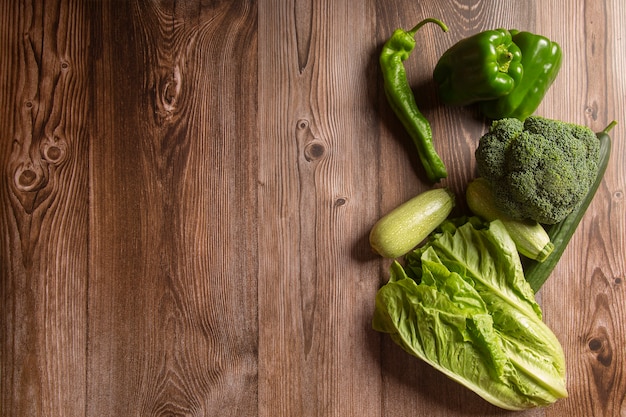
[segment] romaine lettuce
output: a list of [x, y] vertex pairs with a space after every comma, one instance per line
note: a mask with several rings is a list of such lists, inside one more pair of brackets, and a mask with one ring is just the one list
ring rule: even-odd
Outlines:
[[558, 339], [542, 320], [541, 311], [532, 291], [525, 279], [516, 247], [501, 222], [495, 221], [481, 227], [471, 222], [433, 234], [427, 243], [407, 256], [405, 268], [395, 260], [391, 267], [389, 281], [377, 292], [373, 326], [375, 330], [390, 334], [391, 338], [407, 352], [425, 361], [451, 378], [472, 390], [489, 402], [504, 409], [518, 410], [547, 405], [567, 396], [564, 353]]

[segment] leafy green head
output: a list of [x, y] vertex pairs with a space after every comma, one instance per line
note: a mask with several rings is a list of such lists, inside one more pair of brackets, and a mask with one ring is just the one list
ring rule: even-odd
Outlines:
[[534, 116], [530, 116], [523, 122], [516, 119], [503, 119], [494, 121], [489, 131], [481, 138], [475, 155], [479, 174], [490, 182], [499, 206], [511, 216], [520, 219], [531, 219], [544, 224], [554, 224], [565, 218], [585, 197], [597, 174], [599, 153], [599, 142], [593, 131], [586, 127], [570, 123]]

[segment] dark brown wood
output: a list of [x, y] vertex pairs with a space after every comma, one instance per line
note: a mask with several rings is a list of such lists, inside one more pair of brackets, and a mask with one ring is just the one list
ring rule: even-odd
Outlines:
[[89, 40], [86, 11], [79, 3], [70, 8], [63, 2], [25, 3], [2, 1], [2, 28], [2, 175], [2, 310], [1, 385], [3, 415], [81, 415], [85, 411], [87, 378], [86, 372], [88, 316], [86, 307], [89, 272], [88, 252], [89, 194], [89, 134], [88, 127], [90, 79], [87, 69]]
[[149, 1], [0, 0], [0, 227], [0, 416], [72, 416], [501, 416], [508, 415], [408, 354], [370, 327], [376, 290], [387, 280], [389, 262], [373, 255], [367, 239], [370, 227], [384, 213], [432, 185], [428, 183], [408, 137], [389, 108], [382, 89], [378, 57], [382, 44], [397, 27], [409, 28], [425, 17], [441, 17], [451, 29], [445, 34], [435, 25], [426, 25], [418, 32], [416, 49], [405, 64], [421, 110], [431, 122], [436, 143], [451, 175], [441, 183], [457, 193], [457, 213], [464, 212], [463, 188], [475, 174], [473, 151], [487, 126], [474, 108], [446, 108], [439, 103], [430, 75], [438, 57], [457, 40], [478, 31], [501, 26], [539, 32], [560, 43], [565, 54], [561, 72], [537, 112], [542, 115], [583, 124], [599, 131], [616, 118], [612, 159], [603, 184], [555, 272], [538, 295], [545, 320], [561, 341], [567, 358], [569, 398], [547, 408], [520, 412], [520, 416], [620, 416], [626, 414], [625, 250], [625, 166], [624, 134], [626, 57], [624, 50], [626, 8], [620, 0], [517, 1], [299, 0]]
[[94, 93], [94, 136], [92, 144], [92, 215], [89, 302], [89, 380], [99, 382], [88, 386], [88, 415], [133, 415], [150, 416], [173, 415], [253, 415], [257, 409], [257, 237], [256, 182], [258, 143], [256, 124], [256, 4], [224, 2], [206, 5], [171, 2], [103, 3], [94, 21], [103, 21], [101, 48], [94, 57], [95, 83], [102, 88]]

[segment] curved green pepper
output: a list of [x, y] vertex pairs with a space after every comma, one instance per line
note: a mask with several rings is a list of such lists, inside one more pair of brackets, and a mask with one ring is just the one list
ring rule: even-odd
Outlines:
[[433, 77], [438, 89], [439, 96], [444, 104], [463, 106], [474, 102], [494, 99], [505, 95], [511, 92], [522, 78], [523, 68], [521, 64], [522, 56], [520, 49], [513, 41], [511, 33], [505, 29], [496, 29], [481, 32], [461, 40], [448, 49], [439, 59], [433, 72]]
[[495, 120], [505, 118], [516, 118], [523, 120], [535, 112], [559, 72], [562, 60], [562, 52], [560, 46], [556, 43], [543, 36], [527, 32], [522, 32], [511, 30], [513, 42], [520, 48], [522, 56], [522, 63], [524, 70], [522, 79], [508, 95], [492, 100], [481, 103], [481, 111], [487, 117]]
[[403, 62], [409, 57], [416, 44], [414, 37], [417, 31], [425, 24], [430, 22], [435, 23], [445, 32], [449, 29], [440, 19], [427, 18], [418, 23], [415, 27], [408, 31], [397, 28], [383, 47], [379, 59], [384, 82], [384, 90], [390, 106], [410, 136], [416, 148], [420, 159], [430, 181], [437, 182], [447, 177], [447, 171], [443, 162], [434, 148], [431, 125], [418, 108], [411, 88], [408, 82]]

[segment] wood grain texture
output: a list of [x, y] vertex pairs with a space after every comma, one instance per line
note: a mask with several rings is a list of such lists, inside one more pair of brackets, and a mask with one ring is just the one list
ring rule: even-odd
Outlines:
[[81, 415], [85, 409], [87, 322], [86, 312], [88, 267], [88, 134], [87, 130], [88, 102], [87, 45], [85, 10], [81, 5], [52, 1], [43, 4], [27, 1], [22, 3], [3, 2], [3, 53], [1, 70], [3, 75], [2, 158], [3, 179], [1, 188], [2, 214], [2, 347], [1, 386], [3, 415]]
[[93, 21], [103, 21], [103, 41], [96, 52], [97, 82], [102, 87], [95, 97], [97, 104], [93, 145], [91, 282], [89, 293], [89, 379], [99, 383], [89, 386], [88, 415], [170, 416], [175, 415], [248, 415], [256, 413], [257, 370], [256, 273], [256, 187], [257, 145], [255, 120], [256, 100], [256, 6], [252, 3], [222, 1], [211, 4], [164, 2], [104, 3]]
[[361, 386], [379, 387], [375, 358], [366, 350], [379, 342], [371, 330], [367, 313], [378, 282], [376, 264], [356, 261], [372, 258], [365, 238], [370, 223], [376, 216], [376, 207], [367, 203], [376, 192], [376, 167], [361, 164], [375, 154], [376, 132], [375, 117], [370, 99], [374, 76], [370, 66], [373, 53], [366, 34], [374, 32], [373, 20], [367, 20], [367, 4], [350, 1], [307, 2], [297, 1], [262, 1], [259, 6], [259, 60], [259, 110], [260, 155], [259, 178], [259, 214], [264, 221], [259, 226], [259, 373], [260, 415], [364, 415], [377, 406], [377, 398]]
[[457, 194], [456, 214], [465, 211], [464, 186], [475, 174], [473, 151], [487, 127], [475, 108], [445, 108], [439, 102], [431, 78], [436, 59], [457, 40], [478, 31], [501, 26], [539, 32], [559, 42], [565, 53], [561, 72], [539, 108], [538, 114], [584, 124], [599, 131], [616, 118], [612, 158], [603, 184], [555, 272], [538, 295], [547, 322], [563, 345], [567, 361], [569, 398], [547, 408], [515, 413], [524, 417], [626, 416], [626, 305], [624, 283], [626, 276], [626, 151], [623, 140], [626, 122], [626, 5], [620, 0], [547, 1], [445, 0], [418, 2], [407, 0], [136, 0], [130, 1], [0, 0], [0, 226], [0, 413], [1, 417], [85, 416], [251, 416], [510, 416], [411, 356], [370, 327], [376, 290], [387, 280], [389, 262], [373, 256], [366, 237], [377, 217], [429, 187], [409, 139], [385, 101], [378, 61], [381, 46], [396, 28], [408, 28], [425, 17], [441, 17], [451, 29], [447, 34], [430, 24], [418, 31], [416, 49], [405, 65], [420, 108], [431, 123], [436, 144], [451, 176], [442, 182]]

